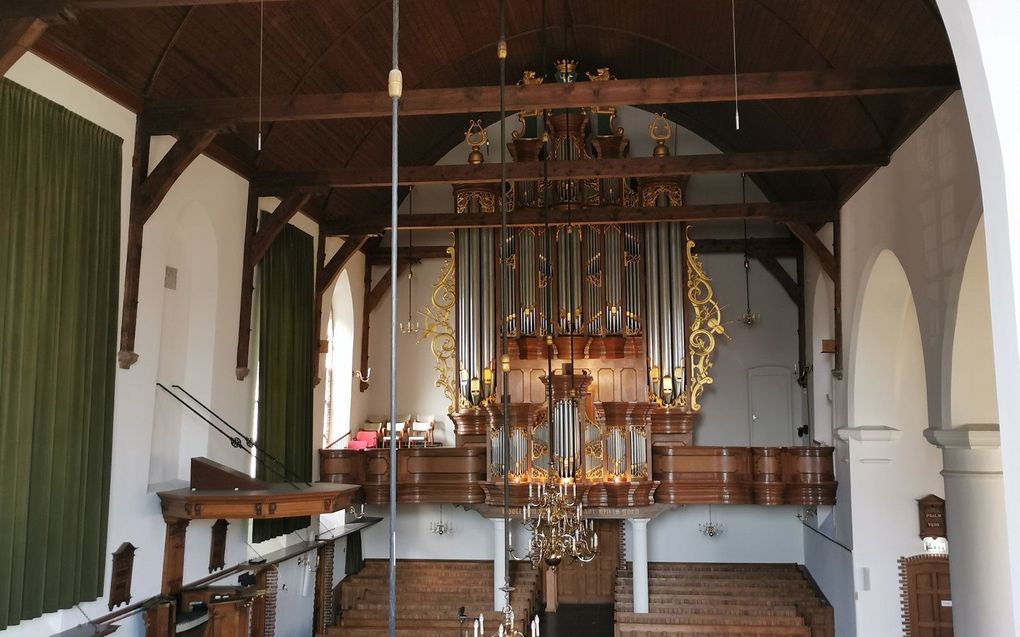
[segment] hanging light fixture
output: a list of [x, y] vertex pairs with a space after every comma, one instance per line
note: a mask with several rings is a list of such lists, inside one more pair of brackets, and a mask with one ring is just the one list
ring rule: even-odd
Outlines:
[[724, 531], [723, 526], [712, 521], [712, 509], [711, 505], [708, 505], [709, 521], [699, 525], [699, 532], [703, 535], [711, 539], [713, 539], [722, 535]]
[[598, 536], [593, 521], [584, 519], [583, 505], [577, 495], [576, 482], [564, 480], [557, 480], [551, 477], [548, 482], [529, 485], [529, 499], [523, 509], [522, 518], [524, 527], [532, 533], [527, 557], [537, 569], [542, 563], [554, 569], [566, 559], [586, 563], [591, 562], [598, 554]]
[[[416, 333], [420, 331], [420, 323], [413, 320], [413, 260], [408, 262], [408, 316], [406, 322], [401, 323], [399, 327], [402, 333], [407, 334]], [[408, 228], [409, 242], [409, 248], [408, 246], [409, 259], [413, 258], [413, 229]], [[413, 216], [413, 200], [414, 186], [412, 185], [409, 190], [409, 207], [408, 216]]]
[[[743, 324], [748, 327], [752, 327], [760, 320], [761, 315], [752, 311], [751, 307], [750, 296], [749, 273], [750, 268], [748, 239], [747, 220], [743, 220], [743, 236], [744, 258], [743, 263], [745, 278], [745, 288], [746, 308], [745, 313], [740, 319]], [[746, 192], [746, 173], [741, 173], [741, 181], [742, 203], [746, 205], [747, 201]]]
[[430, 523], [430, 532], [440, 536], [452, 533], [453, 529], [451, 524], [443, 521], [443, 507], [440, 503], [439, 512], [439, 521]]

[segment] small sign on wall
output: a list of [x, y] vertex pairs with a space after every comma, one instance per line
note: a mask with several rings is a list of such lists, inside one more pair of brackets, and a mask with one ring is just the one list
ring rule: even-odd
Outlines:
[[918, 500], [919, 514], [919, 534], [921, 538], [948, 538], [945, 516], [945, 500], [933, 494], [930, 494]]
[[112, 611], [117, 605], [130, 603], [131, 595], [131, 583], [133, 568], [133, 561], [136, 548], [130, 542], [124, 542], [112, 555], [111, 584], [108, 608]]
[[225, 564], [225, 555], [227, 528], [229, 524], [225, 519], [219, 519], [214, 524], [212, 528], [209, 564], [208, 568], [210, 573], [223, 568]]

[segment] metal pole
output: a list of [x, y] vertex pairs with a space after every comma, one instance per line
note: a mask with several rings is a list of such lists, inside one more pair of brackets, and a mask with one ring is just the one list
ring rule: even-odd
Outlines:
[[[510, 281], [508, 261], [508, 242], [506, 200], [506, 114], [505, 97], [507, 48], [505, 22], [505, 0], [501, 0], [499, 7], [499, 23], [500, 29], [498, 50], [499, 68], [500, 134], [500, 183], [499, 196], [501, 215], [500, 239], [502, 255], [501, 261], [503, 276], [503, 302], [500, 314], [501, 319], [509, 315], [509, 289]], [[509, 438], [508, 418], [509, 396], [508, 382], [509, 360], [507, 352], [507, 326], [502, 319], [502, 353], [501, 358], [502, 380], [502, 421], [504, 448], [507, 452], [504, 456], [503, 481], [504, 571], [505, 575], [506, 605], [510, 605], [510, 556], [509, 552], [511, 529], [508, 504], [509, 490]]]
[[402, 87], [402, 82], [398, 62], [399, 24], [399, 0], [393, 0], [392, 11], [392, 67], [389, 78], [389, 93], [392, 101], [391, 162], [391, 244], [390, 283], [391, 296], [390, 357], [390, 428], [389, 525], [389, 578], [388, 631], [389, 637], [396, 637], [396, 521], [397, 441], [395, 425], [396, 421], [396, 384], [397, 354], [396, 350], [397, 310], [398, 232], [398, 133], [399, 103]]

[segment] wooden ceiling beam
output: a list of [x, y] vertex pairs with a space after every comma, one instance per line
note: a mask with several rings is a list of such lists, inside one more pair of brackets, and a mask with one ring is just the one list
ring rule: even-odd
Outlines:
[[[751, 257], [794, 258], [801, 253], [802, 244], [796, 238], [760, 238], [750, 237], [746, 242], [741, 238], [694, 238], [696, 245], [695, 251], [699, 254], [721, 254], [742, 253], [746, 249]], [[444, 259], [449, 258], [448, 245], [430, 245], [426, 246], [399, 247], [398, 258], [402, 260], [414, 261]], [[367, 263], [372, 266], [390, 265], [391, 249], [386, 247], [375, 249], [368, 258]]]
[[799, 298], [798, 283], [777, 260], [776, 257], [769, 255], [758, 255], [756, 258], [766, 271], [772, 275], [783, 288], [795, 305], [799, 305], [800, 301]]
[[[795, 238], [752, 238], [746, 240], [746, 249], [749, 256], [753, 257], [796, 258], [802, 251], [802, 244]], [[741, 238], [694, 238], [696, 253], [703, 254], [743, 253], [745, 249], [745, 241]]]
[[253, 267], [258, 264], [268, 251], [275, 239], [289, 222], [307, 203], [311, 196], [309, 193], [294, 193], [282, 199], [272, 214], [264, 217], [261, 222], [252, 242], [249, 257], [249, 265]]
[[[618, 177], [651, 177], [695, 175], [873, 168], [888, 165], [889, 156], [882, 151], [852, 150], [780, 151], [609, 159], [561, 161], [548, 164], [548, 178], [552, 180]], [[268, 196], [303, 189], [375, 187], [390, 187], [390, 167], [348, 167], [339, 169], [305, 172], [263, 172], [257, 178], [260, 196]], [[465, 164], [412, 166], [399, 168], [399, 184], [404, 185], [500, 183], [500, 166], [496, 163], [475, 165]], [[508, 181], [543, 179], [545, 167], [542, 162], [507, 163], [506, 172]]]
[[786, 224], [790, 231], [803, 243], [805, 247], [813, 253], [818, 260], [822, 269], [833, 282], [839, 282], [838, 264], [834, 254], [823, 243], [814, 231], [809, 227], [808, 222], [786, 220]]
[[321, 296], [333, 283], [340, 272], [353, 256], [363, 247], [370, 237], [367, 235], [356, 235], [348, 238], [328, 262], [324, 264], [317, 286], [317, 293]]
[[[167, 133], [190, 128], [209, 128], [261, 121], [296, 121], [390, 117], [391, 101], [386, 91], [276, 96], [264, 97], [261, 103], [257, 97], [183, 99], [150, 103], [147, 111], [157, 132]], [[725, 102], [733, 99], [734, 76], [730, 74], [653, 78], [559, 84], [506, 86], [506, 111], [513, 112], [529, 109], [629, 105], [656, 105]], [[779, 100], [891, 94], [959, 88], [959, 77], [953, 64], [936, 66], [848, 70], [834, 69], [737, 74], [736, 79], [742, 101]], [[500, 110], [499, 88], [495, 86], [415, 89], [404, 90], [400, 105], [401, 115], [414, 116], [495, 112]]]
[[[413, 248], [401, 247], [398, 250], [398, 259], [417, 262], [422, 260], [439, 259], [449, 258], [448, 250], [449, 246], [443, 245], [437, 245], [435, 246], [414, 246]], [[367, 259], [367, 263], [372, 266], [377, 266], [390, 265], [391, 261], [391, 248], [387, 247], [383, 248], [378, 248], [370, 253]]]
[[47, 24], [42, 20], [31, 17], [0, 19], [0, 78], [4, 75], [24, 53], [28, 51], [46, 30]]
[[[592, 224], [649, 223], [664, 221], [699, 221], [745, 219], [769, 219], [777, 222], [822, 223], [834, 220], [837, 211], [835, 205], [829, 202], [792, 202], [788, 203], [748, 203], [697, 205], [678, 207], [617, 207], [577, 208], [569, 211], [553, 209], [549, 211], [547, 221], [545, 211], [538, 209], [519, 209], [509, 215], [508, 225], [512, 227], [551, 225], [555, 226]], [[466, 214], [440, 213], [404, 215], [398, 220], [398, 230], [435, 230], [465, 228], [498, 228], [501, 222], [496, 214]], [[336, 218], [320, 225], [328, 235], [349, 235], [378, 233], [390, 229], [388, 217], [364, 215]]]
[[[62, 18], [81, 10], [112, 9], [156, 8], [183, 6], [236, 4], [246, 4], [259, 2], [259, 0], [4, 0], [0, 5], [0, 19], [28, 17], [51, 18]], [[286, 0], [267, 0], [273, 2]]]

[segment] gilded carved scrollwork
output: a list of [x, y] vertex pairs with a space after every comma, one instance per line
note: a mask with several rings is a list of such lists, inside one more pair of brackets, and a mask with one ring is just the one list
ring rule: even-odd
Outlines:
[[690, 408], [694, 411], [699, 411], [701, 407], [699, 401], [705, 386], [714, 382], [708, 371], [712, 368], [711, 355], [716, 345], [716, 337], [726, 333], [722, 324], [720, 307], [715, 300], [711, 280], [704, 271], [704, 267], [698, 255], [694, 252], [695, 244], [685, 230], [685, 248], [688, 272], [687, 277], [687, 295], [693, 311], [688, 342], [689, 381], [687, 398]]
[[450, 316], [456, 300], [455, 277], [455, 251], [453, 247], [449, 247], [446, 252], [451, 256], [444, 263], [437, 281], [434, 285], [431, 304], [422, 308], [418, 313], [425, 318], [425, 327], [418, 340], [418, 344], [430, 338], [431, 349], [436, 361], [435, 368], [438, 374], [435, 386], [443, 389], [444, 395], [450, 400], [449, 413], [454, 413], [467, 404], [457, 405], [457, 394], [455, 386], [456, 372], [456, 341]]
[[641, 195], [642, 199], [641, 205], [645, 207], [654, 207], [660, 195], [667, 195], [670, 206], [679, 207], [683, 205], [683, 195], [681, 186], [674, 182], [667, 182], [665, 183], [648, 185], [642, 189]]

